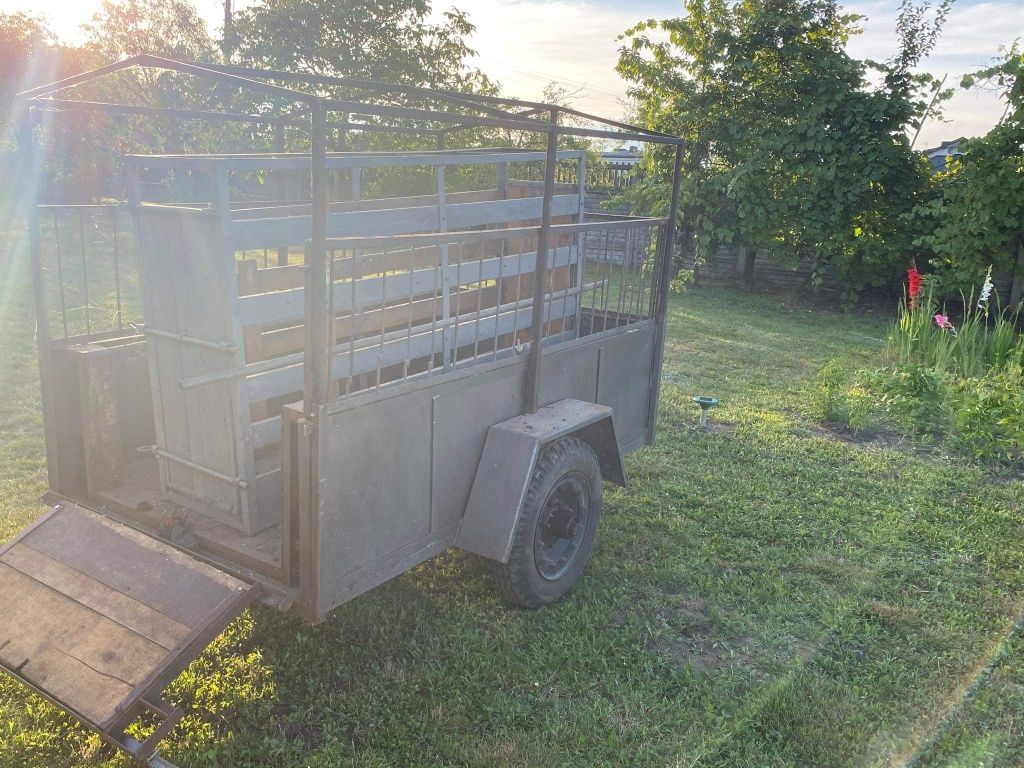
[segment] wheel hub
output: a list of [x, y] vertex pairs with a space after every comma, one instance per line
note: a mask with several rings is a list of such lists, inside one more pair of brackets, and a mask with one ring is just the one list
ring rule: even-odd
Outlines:
[[578, 554], [589, 522], [590, 500], [589, 484], [583, 474], [571, 473], [561, 479], [550, 492], [539, 517], [535, 533], [534, 550], [536, 567], [542, 577], [549, 580], [557, 580], [570, 569]]

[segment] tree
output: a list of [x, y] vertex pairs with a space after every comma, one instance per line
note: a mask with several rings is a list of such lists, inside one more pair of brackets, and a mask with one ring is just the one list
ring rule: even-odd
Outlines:
[[465, 61], [474, 53], [465, 40], [475, 29], [463, 12], [453, 9], [442, 14], [443, 22], [430, 23], [431, 2], [426, 0], [266, 0], [237, 13], [233, 23], [231, 47], [240, 63], [256, 68], [275, 69], [468, 91], [489, 85], [480, 71], [467, 67]]
[[[947, 0], [934, 9], [903, 0], [897, 31], [901, 42], [897, 53], [885, 63], [856, 60], [845, 51], [850, 37], [860, 31], [861, 16], [843, 13], [835, 0], [686, 0], [686, 17], [641, 23], [624, 34], [618, 70], [629, 81], [643, 120], [652, 128], [684, 136], [683, 241], [698, 258], [705, 258], [725, 243], [748, 251], [744, 270], [749, 280], [757, 252], [765, 251], [782, 260], [814, 259], [817, 270], [831, 263], [845, 276], [851, 299], [864, 285], [885, 283], [900, 269], [911, 240], [903, 217], [918, 199], [928, 176], [923, 161], [913, 153], [906, 133], [923, 116], [930, 77], [913, 75], [913, 68], [932, 47], [949, 7]], [[648, 178], [667, 177], [668, 152], [650, 155]], [[654, 42], [648, 35], [653, 28], [668, 32], [668, 41]], [[869, 71], [881, 74], [881, 85], [871, 85]], [[652, 193], [642, 185], [634, 193], [640, 200]]]
[[1012, 296], [1001, 297], [1012, 305], [1018, 304], [1024, 296], [1024, 77], [1024, 53], [1015, 43], [996, 65], [963, 78], [962, 87], [969, 88], [982, 85], [999, 90], [1007, 105], [1004, 116], [986, 136], [969, 140], [960, 146], [964, 155], [934, 177], [929, 198], [914, 209], [912, 219], [920, 232], [914, 243], [935, 268], [940, 290], [945, 293], [969, 292], [979, 284], [990, 267], [999, 275], [1015, 274]]
[[42, 19], [32, 15], [19, 12], [11, 14], [0, 14], [0, 94], [7, 97], [39, 82], [40, 78], [46, 76], [42, 73], [52, 70], [53, 50], [57, 41]]
[[[172, 121], [139, 116], [114, 116], [97, 113], [74, 112], [46, 115], [42, 137], [45, 147], [48, 199], [68, 199], [77, 201], [122, 195], [122, 165], [124, 155], [136, 152], [176, 152], [205, 151], [217, 145], [222, 135], [237, 128]], [[193, 5], [187, 0], [104, 0], [99, 10], [83, 28], [87, 38], [82, 48], [74, 50], [77, 72], [146, 52], [184, 60], [213, 61], [217, 54], [215, 44]], [[163, 107], [216, 109], [232, 99], [234, 94], [217, 92], [208, 86], [196, 88], [197, 79], [159, 70], [135, 69], [125, 70], [75, 87], [76, 98]]]

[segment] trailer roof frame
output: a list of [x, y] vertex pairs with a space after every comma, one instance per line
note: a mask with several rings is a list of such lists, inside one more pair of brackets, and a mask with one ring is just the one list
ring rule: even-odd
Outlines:
[[[199, 120], [261, 124], [304, 126], [308, 122], [295, 113], [246, 115], [207, 110], [171, 108], [83, 101], [54, 98], [54, 94], [128, 69], [139, 68], [157, 69], [202, 77], [248, 90], [301, 103], [311, 112], [316, 104], [326, 112], [341, 112], [346, 115], [343, 121], [325, 121], [325, 127], [357, 131], [412, 133], [442, 138], [451, 131], [475, 127], [493, 127], [526, 132], [599, 138], [636, 140], [659, 144], [682, 145], [681, 138], [562, 106], [487, 94], [479, 94], [350, 78], [184, 61], [145, 54], [141, 54], [18, 93], [28, 106], [48, 111], [80, 110], [121, 114], [140, 114], [180, 120]], [[410, 96], [439, 102], [478, 113], [474, 114], [403, 106], [384, 102], [386, 94]], [[301, 89], [294, 85], [340, 87], [373, 92], [373, 98], [336, 99]], [[618, 130], [561, 125], [555, 121], [529, 119], [544, 112], [568, 115]], [[349, 121], [352, 114], [395, 120], [405, 119], [447, 124], [440, 128]]]

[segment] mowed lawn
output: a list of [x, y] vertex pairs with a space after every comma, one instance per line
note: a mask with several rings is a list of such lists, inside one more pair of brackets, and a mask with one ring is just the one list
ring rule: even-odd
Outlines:
[[[891, 435], [851, 435], [821, 426], [807, 404], [818, 368], [837, 356], [852, 368], [880, 366], [884, 318], [807, 309], [786, 299], [702, 288], [673, 299], [657, 445], [629, 456], [630, 489], [608, 488], [597, 553], [586, 575], [568, 600], [532, 613], [500, 603], [478, 563], [453, 551], [344, 606], [318, 628], [259, 607], [242, 616], [175, 684], [169, 696], [189, 713], [163, 749], [182, 768], [205, 766], [867, 766], [1018, 766], [1024, 764], [1024, 641], [1014, 628], [1024, 606], [1024, 482], [997, 475]], [[0, 539], [7, 539], [44, 510], [37, 500], [45, 487], [29, 275], [21, 237], [9, 234], [0, 252]], [[126, 761], [56, 710], [6, 678], [0, 681], [0, 767], [127, 765]], [[722, 398], [709, 433], [696, 430], [695, 392]]]

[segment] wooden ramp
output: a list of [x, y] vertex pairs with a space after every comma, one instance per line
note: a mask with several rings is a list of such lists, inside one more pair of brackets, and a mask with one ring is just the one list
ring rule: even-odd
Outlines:
[[[65, 503], [56, 507], [0, 550], [0, 667], [141, 760], [150, 757], [157, 744], [181, 718], [181, 711], [166, 704], [161, 697], [163, 690], [256, 596], [257, 588], [168, 545], [80, 506]], [[155, 733], [141, 744], [126, 736], [123, 730], [146, 710], [161, 718]]]

